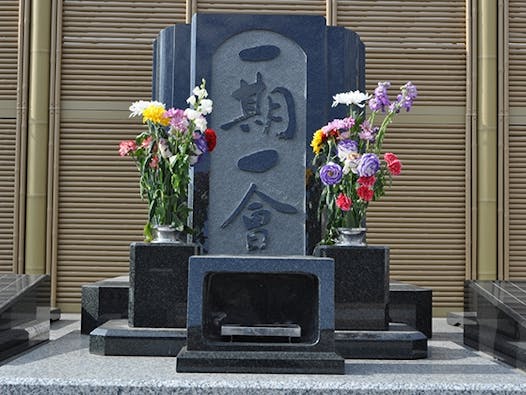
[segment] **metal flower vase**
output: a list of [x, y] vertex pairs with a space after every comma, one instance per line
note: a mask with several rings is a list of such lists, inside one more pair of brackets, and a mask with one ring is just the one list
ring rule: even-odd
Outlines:
[[174, 227], [170, 225], [154, 225], [154, 237], [152, 243], [185, 243], [185, 237], [184, 233], [179, 231]]
[[358, 228], [337, 228], [338, 234], [338, 238], [336, 241], [335, 245], [344, 246], [367, 246], [366, 239], [366, 227], [360, 227]]

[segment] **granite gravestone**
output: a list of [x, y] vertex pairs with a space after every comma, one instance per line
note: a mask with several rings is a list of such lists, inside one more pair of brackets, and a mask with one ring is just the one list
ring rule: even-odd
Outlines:
[[204, 78], [214, 105], [210, 126], [218, 133], [218, 144], [214, 153], [197, 166], [195, 174], [194, 225], [201, 230], [201, 241], [206, 252], [217, 254], [285, 255], [310, 253], [321, 235], [317, 217], [313, 178], [309, 168], [311, 157], [309, 144], [314, 131], [336, 116], [345, 117], [345, 108], [329, 108], [334, 93], [365, 88], [365, 57], [363, 44], [354, 32], [340, 27], [327, 27], [323, 17], [305, 16], [196, 14], [190, 27], [179, 25], [163, 30], [155, 44], [153, 97], [169, 105], [184, 108], [189, 90]]

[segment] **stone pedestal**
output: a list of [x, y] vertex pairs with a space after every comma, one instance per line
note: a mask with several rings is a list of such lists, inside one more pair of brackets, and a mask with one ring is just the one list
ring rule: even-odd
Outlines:
[[320, 245], [315, 248], [314, 255], [316, 256], [333, 258], [335, 262], [335, 330], [388, 330], [389, 277], [389, 248], [384, 246], [378, 246], [356, 247], [352, 246]]
[[130, 281], [128, 318], [130, 327], [167, 328], [186, 328], [187, 279], [188, 259], [193, 255], [198, 255], [199, 249], [197, 245], [193, 244], [159, 243], [132, 243], [130, 247]]
[[[186, 341], [186, 329], [188, 269], [188, 261], [190, 256], [199, 254], [200, 250], [196, 244], [155, 243], [131, 243], [130, 248], [130, 265], [128, 315], [128, 321], [120, 319], [110, 320], [90, 332], [90, 353], [105, 355], [156, 356], [176, 356]], [[110, 293], [115, 291], [115, 281], [113, 285], [106, 288]], [[101, 295], [101, 289], [95, 288], [97, 295]], [[126, 280], [121, 285], [127, 288]]]
[[428, 338], [432, 338], [432, 289], [417, 286], [412, 284], [395, 281], [391, 281], [389, 293], [389, 316], [391, 322], [404, 323], [417, 330], [425, 334]]

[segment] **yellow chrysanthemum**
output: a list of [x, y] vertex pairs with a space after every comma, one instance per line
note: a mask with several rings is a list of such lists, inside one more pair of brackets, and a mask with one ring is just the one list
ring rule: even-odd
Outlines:
[[158, 123], [164, 126], [169, 126], [169, 118], [166, 117], [165, 114], [166, 111], [164, 105], [155, 103], [152, 104], [145, 108], [142, 114], [143, 116], [143, 123], [150, 121], [154, 123]]
[[314, 153], [317, 154], [320, 152], [323, 144], [323, 131], [320, 129], [314, 133], [310, 146], [312, 147]]

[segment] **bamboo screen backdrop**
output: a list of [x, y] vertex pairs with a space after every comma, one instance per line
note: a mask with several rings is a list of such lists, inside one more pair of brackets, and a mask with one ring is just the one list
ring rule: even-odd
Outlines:
[[507, 141], [509, 145], [509, 156], [507, 165], [508, 171], [507, 198], [504, 202], [508, 204], [508, 220], [509, 224], [507, 242], [509, 258], [509, 278], [514, 279], [526, 279], [526, 85], [526, 1], [511, 0], [509, 4], [508, 16], [509, 30], [505, 33], [506, 47], [509, 51], [504, 61], [509, 60], [509, 102], [505, 111], [509, 113]]
[[1, 1], [0, 6], [0, 137], [1, 141], [0, 148], [0, 272], [11, 272], [14, 268], [14, 243], [16, 208], [15, 210], [16, 198], [15, 187], [16, 183], [17, 161], [19, 157], [17, 150], [16, 126], [17, 110], [16, 106], [17, 100], [17, 78], [19, 6], [18, 1]]
[[[398, 153], [404, 164], [404, 172], [396, 181], [386, 199], [373, 205], [368, 220], [370, 243], [391, 245], [391, 277], [430, 287], [434, 289], [434, 307], [449, 310], [462, 308], [462, 289], [469, 258], [469, 220], [467, 213], [470, 141], [466, 137], [466, 85], [468, 62], [466, 55], [466, 1], [402, 1], [342, 0], [330, 2], [323, 0], [284, 1], [280, 0], [148, 1], [95, 1], [65, 0], [60, 3], [58, 19], [60, 50], [57, 56], [58, 74], [54, 81], [60, 109], [51, 133], [56, 136], [54, 197], [50, 254], [56, 303], [65, 310], [79, 311], [81, 284], [128, 273], [128, 242], [140, 240], [146, 211], [144, 204], [138, 199], [137, 174], [131, 160], [118, 158], [117, 149], [120, 140], [134, 136], [138, 129], [138, 121], [129, 121], [127, 108], [131, 101], [150, 98], [151, 70], [151, 42], [159, 30], [171, 24], [184, 22], [188, 12], [271, 13], [323, 15], [334, 24], [351, 28], [361, 35], [367, 49], [367, 91], [372, 92], [378, 80], [391, 80], [395, 90], [409, 79], [419, 87], [420, 96], [413, 111], [398, 118], [386, 141], [386, 147]], [[6, 204], [0, 211], [1, 230], [0, 237], [0, 271], [11, 271], [12, 208]], [[0, 78], [15, 78], [16, 54], [0, 46]], [[1, 118], [0, 129], [6, 142], [1, 148], [15, 153], [14, 120]], [[0, 175], [0, 199], [12, 200], [13, 176], [3, 165]], [[12, 45], [16, 44], [16, 24], [1, 24], [2, 34], [13, 38]], [[0, 100], [12, 100], [16, 92], [0, 85]], [[2, 10], [12, 4], [10, 11], [16, 20], [17, 0], [0, 4]]]

